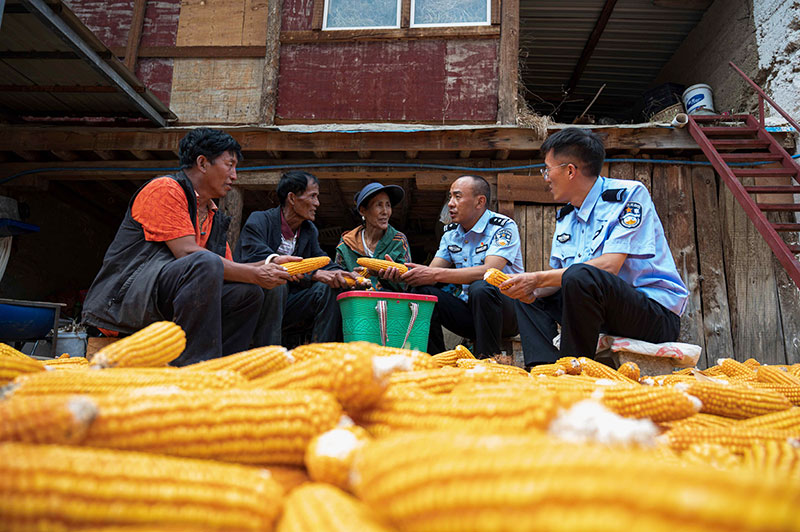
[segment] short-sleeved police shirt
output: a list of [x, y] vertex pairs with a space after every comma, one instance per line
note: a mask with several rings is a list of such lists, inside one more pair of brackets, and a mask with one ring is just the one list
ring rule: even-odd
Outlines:
[[624, 280], [679, 316], [684, 312], [689, 293], [678, 273], [664, 234], [663, 227], [647, 190], [640, 182], [612, 179], [599, 176], [579, 208], [568, 205], [560, 210], [553, 238], [550, 261], [552, 268], [565, 268], [575, 263], [582, 263], [606, 253], [623, 253], [628, 255], [617, 275]]
[[[509, 217], [487, 210], [469, 231], [465, 231], [460, 224], [454, 223], [445, 226], [445, 232], [441, 239], [436, 257], [445, 259], [456, 268], [465, 268], [484, 264], [487, 256], [499, 256], [507, 260], [507, 264], [502, 270], [507, 273], [519, 273], [524, 270], [521, 252], [519, 231], [515, 222]], [[467, 302], [469, 285], [462, 285], [462, 292], [458, 297]]]

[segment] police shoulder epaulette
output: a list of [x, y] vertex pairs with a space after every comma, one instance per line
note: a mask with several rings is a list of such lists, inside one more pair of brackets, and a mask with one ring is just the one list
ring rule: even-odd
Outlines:
[[626, 192], [628, 190], [624, 188], [620, 188], [618, 189], [609, 189], [602, 192], [601, 196], [604, 201], [613, 202], [622, 202]]
[[447, 232], [454, 229], [458, 227], [458, 223], [454, 223], [456, 222], [452, 223], [451, 223], [444, 226], [444, 232]]
[[558, 211], [556, 219], [559, 221], [565, 217], [568, 214], [574, 210], [574, 206], [570, 204], [567, 204]]
[[500, 216], [496, 216], [489, 219], [489, 223], [494, 225], [503, 226], [509, 221], [509, 218]]

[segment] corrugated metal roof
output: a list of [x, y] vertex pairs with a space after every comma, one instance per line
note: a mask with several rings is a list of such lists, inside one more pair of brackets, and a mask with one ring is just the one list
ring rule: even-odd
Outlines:
[[[597, 117], [609, 116], [621, 120], [641, 120], [642, 93], [651, 86], [660, 71], [704, 14], [705, 9], [657, 7], [652, 0], [618, 0], [605, 29], [573, 93], [561, 107], [558, 119], [569, 120], [581, 113], [604, 83], [606, 87], [588, 113]], [[521, 0], [520, 15], [521, 81], [526, 85], [528, 102], [540, 113], [551, 114], [558, 105], [605, 4], [605, 0]]]
[[7, 0], [0, 30], [0, 112], [10, 119], [24, 119], [28, 117], [46, 117], [54, 119], [68, 117], [94, 118], [99, 117], [145, 117], [158, 124], [165, 125], [165, 119], [174, 119], [175, 115], [142, 84], [77, 18], [60, 0]]

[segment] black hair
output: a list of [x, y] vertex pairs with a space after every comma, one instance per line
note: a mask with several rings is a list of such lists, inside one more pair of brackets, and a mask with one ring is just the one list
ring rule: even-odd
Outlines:
[[487, 209], [491, 199], [491, 191], [489, 183], [483, 177], [474, 175], [465, 175], [461, 177], [467, 177], [472, 181], [473, 193], [477, 196], [481, 195], [485, 196]]
[[236, 155], [238, 163], [244, 160], [240, 144], [234, 138], [224, 131], [205, 127], [201, 127], [189, 131], [181, 140], [179, 144], [179, 161], [182, 168], [190, 168], [195, 166], [198, 156], [203, 155], [213, 164], [214, 160], [221, 155], [229, 152]]
[[289, 193], [293, 193], [298, 196], [304, 193], [308, 185], [309, 181], [318, 185], [318, 179], [312, 174], [308, 172], [297, 170], [284, 173], [281, 177], [277, 187], [277, 193], [281, 206], [284, 206]]
[[605, 151], [602, 140], [590, 130], [573, 127], [569, 127], [555, 133], [548, 137], [541, 146], [541, 153], [543, 157], [552, 150], [554, 156], [561, 158], [574, 158], [587, 168], [585, 173], [596, 177], [601, 173], [605, 157]]

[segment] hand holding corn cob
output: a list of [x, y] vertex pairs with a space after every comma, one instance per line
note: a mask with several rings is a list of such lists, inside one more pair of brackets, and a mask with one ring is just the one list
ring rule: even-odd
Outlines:
[[283, 268], [292, 276], [301, 275], [312, 272], [325, 266], [330, 263], [330, 258], [326, 256], [307, 258], [300, 261], [289, 262], [282, 264]]
[[358, 264], [365, 267], [370, 270], [376, 271], [380, 274], [385, 273], [386, 269], [393, 268], [397, 269], [401, 275], [407, 272], [408, 268], [404, 264], [395, 262], [388, 260], [369, 258], [360, 258], [356, 260]]

